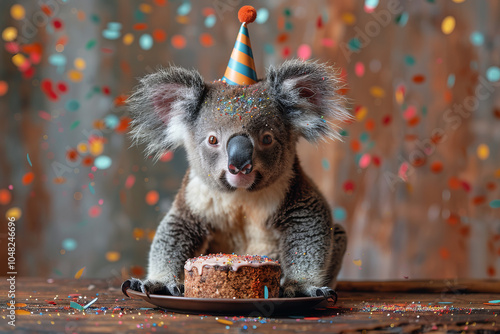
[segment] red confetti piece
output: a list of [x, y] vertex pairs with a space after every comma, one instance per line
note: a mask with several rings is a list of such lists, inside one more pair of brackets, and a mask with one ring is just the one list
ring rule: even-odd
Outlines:
[[450, 258], [450, 252], [447, 248], [443, 247], [442, 246], [439, 250], [440, 257], [444, 260], [446, 260]]
[[323, 23], [322, 18], [321, 16], [318, 16], [316, 24], [318, 29], [322, 28], [323, 27]]
[[146, 195], [146, 196], [145, 200], [148, 205], [154, 205], [158, 202], [159, 198], [159, 195], [157, 191], [154, 190], [150, 190]]
[[98, 217], [101, 213], [102, 212], [102, 208], [96, 204], [89, 209], [88, 213], [90, 217], [94, 218]]
[[288, 40], [288, 36], [289, 37], [287, 33], [283, 33], [279, 34], [276, 40], [277, 43], [280, 44], [284, 43]]
[[161, 156], [160, 161], [165, 162], [171, 161], [172, 160], [174, 155], [173, 151], [169, 151], [162, 155], [162, 158]]
[[66, 93], [68, 91], [68, 87], [66, 83], [61, 81], [62, 82], [58, 82], [57, 87], [58, 91], [62, 93]]
[[145, 30], [149, 27], [148, 26], [146, 23], [136, 23], [138, 24], [134, 24], [133, 27], [134, 30], [139, 30], [137, 31]]
[[41, 5], [41, 9], [47, 16], [51, 16], [52, 15], [52, 11], [49, 6], [45, 5]]
[[[58, 19], [60, 18], [56, 18], [52, 21], [53, 27], [57, 30], [58, 30], [62, 28], [63, 28], [63, 24], [62, 20]], [[59, 44], [58, 42], [57, 44]]]
[[211, 35], [208, 33], [203, 33], [202, 35], [201, 33], [199, 40], [201, 45], [205, 47], [209, 47], [213, 46], [214, 42], [212, 35]]
[[125, 188], [130, 189], [135, 183], [136, 178], [135, 177], [134, 175], [129, 175], [126, 180], [125, 183]]
[[34, 179], [35, 176], [33, 172], [28, 172], [23, 176], [22, 181], [23, 185], [27, 185], [31, 183]]
[[367, 131], [371, 131], [374, 130], [375, 126], [375, 121], [372, 119], [368, 119], [365, 124], [365, 128]]
[[381, 159], [377, 156], [373, 156], [372, 159], [373, 166], [374, 164], [377, 168], [378, 167], [381, 165]]
[[355, 139], [352, 139], [350, 143], [350, 146], [353, 152], [359, 152], [361, 148], [361, 144], [359, 140]]
[[87, 167], [92, 166], [94, 163], [94, 158], [91, 156], [87, 156], [83, 158], [82, 164]]
[[488, 276], [490, 277], [494, 277], [496, 274], [496, 269], [492, 266], [490, 266], [492, 265], [488, 266], [487, 271]]
[[49, 79], [43, 79], [40, 86], [42, 91], [47, 97], [49, 100], [56, 101], [58, 100], [58, 97], [53, 90], [52, 85], [52, 81]]
[[126, 116], [124, 116], [120, 118], [120, 121], [118, 125], [115, 129], [116, 132], [119, 133], [124, 133], [128, 131], [128, 128], [131, 121], [131, 118]]
[[457, 225], [460, 221], [460, 216], [456, 215], [458, 214], [450, 213], [450, 215], [447, 219], [446, 222], [450, 225]]
[[354, 192], [355, 188], [355, 184], [353, 183], [354, 182], [349, 180], [345, 182], [344, 181], [343, 188], [346, 193], [350, 193]]
[[425, 76], [418, 74], [420, 75], [414, 75], [412, 79], [414, 83], [420, 84], [424, 82], [425, 82]]
[[452, 190], [457, 190], [461, 188], [462, 184], [460, 180], [456, 177], [453, 176], [449, 178], [448, 183], [448, 187]]
[[386, 126], [390, 124], [392, 120], [392, 116], [391, 115], [387, 115], [383, 117], [382, 120], [383, 125], [387, 125]]
[[484, 204], [486, 201], [486, 197], [484, 196], [475, 196], [472, 200], [472, 204], [477, 206], [478, 205]]
[[431, 164], [430, 168], [433, 173], [440, 173], [443, 169], [443, 165], [440, 161], [436, 161]]
[[111, 91], [110, 90], [109, 86], [103, 86], [102, 89], [103, 94], [105, 95], [109, 95]]
[[79, 159], [79, 155], [76, 149], [71, 149], [66, 152], [66, 159], [72, 162], [75, 162]]
[[156, 42], [163, 42], [166, 40], [167, 36], [166, 32], [164, 30], [160, 29], [155, 29], [152, 34], [153, 38]]

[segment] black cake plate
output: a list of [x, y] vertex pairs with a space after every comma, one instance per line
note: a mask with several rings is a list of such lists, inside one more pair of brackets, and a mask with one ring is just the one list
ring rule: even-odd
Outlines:
[[133, 290], [125, 286], [122, 290], [124, 294], [130, 297], [138, 297], [153, 305], [163, 308], [169, 311], [196, 314], [239, 315], [243, 315], [251, 317], [268, 317], [278, 315], [292, 315], [296, 314], [305, 315], [314, 313], [315, 309], [334, 305], [336, 301], [332, 298], [327, 299], [323, 296], [313, 297], [279, 298], [257, 299], [227, 299], [205, 298], [190, 298], [179, 296], [175, 296], [152, 294], [148, 296], [144, 293]]

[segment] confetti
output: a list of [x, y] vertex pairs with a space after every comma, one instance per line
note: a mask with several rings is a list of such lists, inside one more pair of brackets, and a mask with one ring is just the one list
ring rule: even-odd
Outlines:
[[482, 160], [486, 160], [489, 156], [490, 152], [488, 145], [484, 144], [480, 144], [477, 148], [477, 150], [476, 150], [478, 158]]
[[220, 319], [216, 318], [216, 321], [222, 324], [227, 325], [232, 325], [233, 323], [232, 321], [228, 320]]
[[5, 95], [8, 91], [8, 87], [9, 87], [7, 82], [5, 81], [1, 81], [0, 79], [0, 97]]
[[23, 185], [29, 185], [34, 180], [35, 176], [33, 172], [28, 172], [23, 176], [22, 181]]
[[444, 34], [448, 35], [452, 33], [454, 31], [456, 23], [455, 18], [452, 16], [448, 16], [444, 18], [441, 25], [441, 29]]
[[149, 50], [152, 48], [153, 44], [153, 39], [151, 35], [149, 34], [143, 34], [139, 39], [139, 43], [140, 47], [144, 50]]
[[95, 159], [94, 164], [97, 168], [102, 170], [106, 169], [110, 167], [112, 163], [112, 159], [110, 157], [103, 155], [101, 155]]
[[354, 259], [353, 262], [356, 266], [361, 267], [362, 263], [362, 260], [360, 259]]
[[70, 302], [70, 307], [80, 311], [83, 311], [84, 309], [81, 305], [75, 302], [71, 301]]
[[30, 166], [32, 167], [32, 163], [29, 156], [29, 153], [27, 153], [27, 160]]
[[159, 195], [157, 191], [155, 190], [151, 190], [146, 194], [146, 198], [145, 199], [147, 204], [151, 206], [155, 205], [158, 201], [159, 199]]
[[67, 251], [72, 251], [76, 249], [78, 244], [76, 240], [72, 238], [67, 238], [62, 241], [62, 248]]
[[118, 252], [114, 251], [110, 251], [106, 253], [106, 260], [110, 262], [115, 262], [119, 260], [121, 256], [122, 255]]
[[10, 203], [11, 199], [11, 194], [9, 190], [5, 189], [0, 189], [0, 205], [6, 205]]
[[10, 42], [16, 39], [17, 37], [18, 32], [16, 28], [14, 27], [8, 27], [4, 29], [2, 33], [2, 39], [7, 42]]
[[336, 207], [333, 211], [333, 217], [335, 221], [341, 222], [345, 221], [345, 220], [347, 216], [346, 210], [342, 207]]
[[80, 269], [74, 276], [75, 280], [76, 279], [82, 278], [81, 277], [86, 267], [84, 267]]
[[495, 199], [497, 200], [492, 200], [489, 204], [491, 208], [500, 208], [500, 199]]
[[492, 66], [488, 68], [486, 72], [486, 76], [489, 82], [496, 82], [500, 80], [500, 68], [496, 66]]
[[17, 221], [22, 216], [22, 212], [20, 208], [16, 207], [11, 207], [13, 208], [8, 209], [5, 215], [7, 219], [10, 217], [14, 217]]
[[470, 38], [471, 43], [476, 46], [480, 46], [483, 45], [484, 41], [484, 36], [481, 32], [477, 31], [475, 31], [471, 33]]
[[10, 9], [10, 14], [12, 18], [16, 20], [20, 20], [24, 19], [25, 15], [25, 10], [23, 6], [19, 4], [14, 4]]
[[267, 299], [269, 298], [269, 294], [268, 287], [266, 286], [264, 286], [264, 298]]
[[171, 40], [171, 43], [174, 48], [179, 49], [183, 49], [186, 45], [186, 40], [184, 36], [180, 35], [174, 35]]
[[101, 215], [102, 210], [101, 206], [95, 205], [91, 207], [90, 208], [88, 212], [88, 213], [91, 218], [95, 218]]
[[311, 48], [310, 46], [306, 44], [301, 44], [303, 45], [300, 45], [297, 51], [297, 56], [303, 60], [306, 60], [310, 58], [312, 53]]

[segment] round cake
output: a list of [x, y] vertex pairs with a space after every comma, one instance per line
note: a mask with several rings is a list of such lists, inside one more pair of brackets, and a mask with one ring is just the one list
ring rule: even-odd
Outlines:
[[228, 298], [232, 299], [239, 298], [275, 298], [279, 296], [279, 292], [281, 269], [279, 262], [271, 259], [265, 256], [252, 255], [247, 255], [243, 256], [231, 254], [225, 254], [219, 253], [188, 259], [184, 267], [185, 271], [184, 294], [185, 297], [199, 298]]

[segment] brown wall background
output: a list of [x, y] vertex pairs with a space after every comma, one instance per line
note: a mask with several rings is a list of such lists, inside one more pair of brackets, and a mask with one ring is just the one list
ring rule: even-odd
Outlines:
[[[493, 75], [500, 64], [499, 5], [494, 1], [381, 1], [372, 12], [362, 1], [294, 1], [249, 1], [263, 18], [267, 10], [269, 19], [249, 26], [258, 75], [263, 77], [266, 66], [311, 53], [309, 60], [327, 61], [339, 67], [349, 88], [345, 90], [357, 121], [344, 127], [344, 142], [324, 142], [315, 147], [301, 142], [300, 153], [303, 165], [328, 198], [336, 219], [347, 227], [350, 241], [340, 278], [349, 279], [461, 278], [500, 278], [499, 144], [500, 140], [499, 82]], [[143, 273], [150, 241], [159, 220], [169, 208], [187, 166], [182, 149], [155, 164], [142, 156], [142, 148], [132, 147], [125, 133], [128, 109], [119, 102], [137, 82], [137, 78], [169, 63], [198, 69], [208, 82], [222, 77], [238, 30], [237, 9], [246, 3], [236, 0], [192, 1], [79, 1], [48, 0], [37, 3], [30, 1], [3, 1], [0, 16], [1, 43], [0, 60], [0, 195], [1, 269], [6, 272], [6, 214], [20, 212], [16, 227], [16, 265], [20, 276], [71, 277], [84, 266], [83, 276], [102, 277]], [[111, 21], [121, 23], [117, 40], [102, 36]], [[106, 169], [91, 169], [100, 156], [108, 156], [112, 164]], [[144, 51], [139, 42], [143, 34], [151, 34], [154, 40], [152, 48]], [[455, 28], [445, 35], [441, 25], [447, 16], [455, 18]], [[49, 79], [58, 99], [50, 99], [42, 88]], [[17, 28], [17, 36], [11, 41], [7, 27]], [[54, 66], [54, 56], [65, 59], [65, 64]], [[15, 17], [20, 8], [13, 5], [22, 5], [24, 18]], [[175, 48], [178, 39], [186, 41], [183, 48]], [[128, 33], [134, 39], [128, 46], [124, 39]], [[56, 88], [61, 83], [68, 87], [64, 93]], [[82, 79], [74, 80], [75, 70]]]

